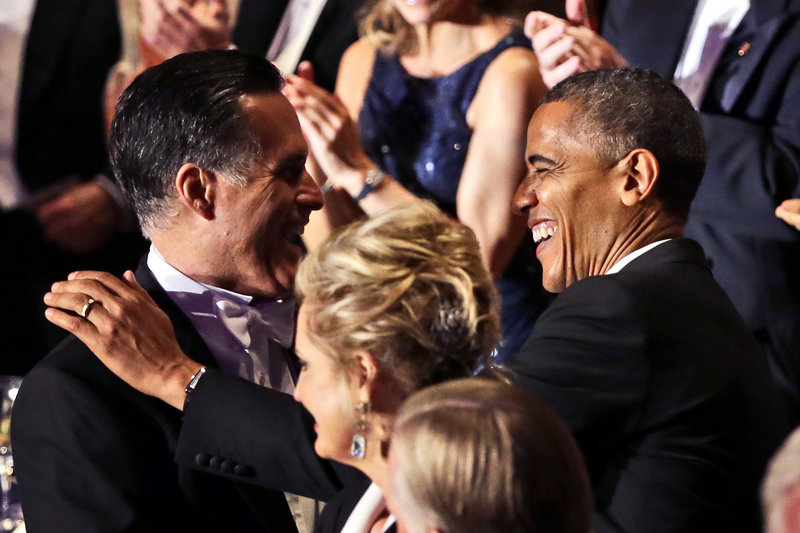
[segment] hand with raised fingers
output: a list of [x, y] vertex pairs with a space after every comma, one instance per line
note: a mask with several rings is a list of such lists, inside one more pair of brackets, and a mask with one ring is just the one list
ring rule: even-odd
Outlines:
[[156, 397], [181, 410], [185, 399], [185, 386], [202, 365], [190, 359], [179, 347], [169, 318], [155, 303], [146, 291], [139, 286], [132, 272], [126, 271], [122, 280], [106, 272], [83, 271], [70, 274], [68, 281], [55, 282], [43, 299], [49, 307], [45, 314], [49, 321], [75, 335], [116, 375], [142, 393]]
[[361, 143], [358, 127], [339, 98], [302, 77], [297, 75], [288, 78], [284, 92], [296, 111], [303, 131], [314, 159], [323, 173], [339, 187], [344, 189], [353, 196], [357, 195], [363, 187], [365, 171], [375, 166], [364, 152]]
[[800, 199], [786, 199], [776, 208], [775, 215], [800, 231]]
[[150, 52], [163, 60], [181, 53], [209, 49], [220, 49], [228, 47], [231, 43], [230, 14], [225, 0], [140, 0], [140, 36], [144, 44], [150, 48]]
[[626, 65], [627, 61], [619, 55], [613, 47], [588, 26], [559, 18], [547, 13], [535, 11], [528, 14], [525, 21], [525, 33], [531, 39], [533, 49], [537, 56], [541, 76], [546, 86], [550, 88], [575, 73], [606, 68], [612, 68]]

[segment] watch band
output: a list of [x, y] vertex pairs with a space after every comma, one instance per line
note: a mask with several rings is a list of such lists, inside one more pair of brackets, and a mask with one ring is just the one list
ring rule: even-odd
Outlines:
[[377, 167], [367, 171], [364, 186], [358, 195], [354, 197], [354, 201], [357, 203], [364, 199], [369, 194], [380, 187], [386, 175]]

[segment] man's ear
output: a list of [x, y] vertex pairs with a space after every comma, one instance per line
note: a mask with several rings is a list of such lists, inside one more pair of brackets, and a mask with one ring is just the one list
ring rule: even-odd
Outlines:
[[639, 203], [651, 194], [660, 175], [660, 167], [654, 154], [649, 150], [638, 148], [633, 150], [618, 163], [618, 167], [624, 174], [624, 182], [620, 197], [624, 205], [630, 207]]
[[175, 178], [175, 187], [181, 202], [189, 209], [196, 214], [207, 220], [213, 219], [218, 181], [214, 173], [200, 167], [193, 163], [186, 163], [180, 167]]

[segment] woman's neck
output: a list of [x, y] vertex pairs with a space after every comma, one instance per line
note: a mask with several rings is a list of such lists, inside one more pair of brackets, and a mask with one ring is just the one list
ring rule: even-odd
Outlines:
[[448, 20], [414, 26], [417, 43], [416, 49], [410, 54], [401, 56], [400, 60], [407, 72], [417, 77], [427, 78], [448, 75], [481, 53], [491, 48], [510, 28], [508, 22], [501, 18], [479, 14], [474, 17], [466, 17], [461, 20]]

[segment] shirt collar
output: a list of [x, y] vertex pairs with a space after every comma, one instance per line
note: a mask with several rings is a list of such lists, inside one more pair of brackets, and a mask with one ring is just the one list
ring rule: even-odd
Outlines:
[[232, 345], [231, 334], [219, 318], [218, 303], [222, 300], [229, 300], [240, 306], [251, 306], [272, 319], [275, 323], [271, 337], [284, 347], [291, 346], [293, 338], [296, 302], [293, 298], [252, 303], [254, 297], [199, 282], [187, 276], [168, 263], [152, 244], [147, 259], [147, 265], [156, 280], [170, 298], [190, 320], [211, 351], [222, 368], [230, 373], [238, 374], [239, 356], [231, 354], [242, 350], [241, 339], [235, 339], [237, 346]]
[[[351, 513], [340, 533], [362, 533], [370, 530], [377, 517], [386, 509], [386, 504], [384, 496], [380, 488], [373, 482], [367, 489]], [[384, 533], [396, 522], [394, 515], [390, 514], [387, 518], [383, 528]]]
[[630, 253], [625, 256], [611, 267], [606, 273], [606, 275], [614, 274], [620, 271], [633, 260], [654, 248], [661, 244], [662, 244], [672, 239], [664, 239], [649, 244]]

